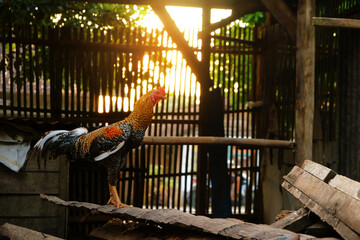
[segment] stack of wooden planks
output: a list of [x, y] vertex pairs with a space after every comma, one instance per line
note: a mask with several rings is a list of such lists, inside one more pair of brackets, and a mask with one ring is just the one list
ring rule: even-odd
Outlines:
[[331, 226], [345, 239], [349, 239], [353, 240], [360, 239], [360, 216], [358, 213], [360, 210], [360, 183], [343, 176], [337, 174], [330, 169], [319, 164], [306, 159], [301, 167], [296, 166], [291, 170], [289, 174], [284, 177], [285, 181], [283, 182], [282, 186], [314, 213], [319, 216], [322, 220], [327, 222]]

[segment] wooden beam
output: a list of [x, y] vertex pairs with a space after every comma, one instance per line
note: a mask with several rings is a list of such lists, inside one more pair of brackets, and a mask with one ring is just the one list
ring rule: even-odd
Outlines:
[[218, 22], [212, 24], [205, 28], [200, 32], [198, 33], [198, 37], [200, 38], [204, 38], [204, 37], [209, 35], [211, 32], [216, 30], [217, 29], [227, 25], [232, 22], [240, 18], [249, 13], [260, 10], [263, 10], [263, 6], [259, 0], [252, 0], [250, 1], [242, 1], [241, 3], [237, 4], [235, 8], [233, 10], [231, 16], [228, 17]]
[[174, 21], [166, 10], [165, 5], [161, 5], [151, 4], [151, 6], [154, 11], [158, 16], [164, 25], [165, 29], [169, 34], [186, 60], [192, 71], [197, 77], [199, 82], [201, 83], [203, 79], [201, 78], [202, 74], [202, 65], [195, 54], [192, 48], [188, 44], [183, 35], [177, 27]]
[[219, 137], [205, 136], [201, 136], [197, 137], [144, 137], [143, 144], [168, 144], [201, 145], [232, 145], [248, 147], [267, 147], [276, 148], [295, 149], [295, 143], [291, 141], [282, 140], [260, 139], [236, 138]]
[[286, 30], [291, 39], [295, 42], [296, 40], [296, 34], [297, 28], [296, 17], [295, 15], [283, 0], [261, 0], [262, 3], [267, 9], [274, 17]]
[[355, 28], [359, 29], [360, 27], [360, 20], [358, 19], [354, 19], [338, 18], [318, 17], [313, 17], [312, 19], [312, 23], [314, 26], [329, 27], [348, 28]]
[[312, 25], [312, 18], [315, 13], [315, 0], [298, 0], [297, 25], [297, 41], [296, 64], [296, 98], [295, 121], [296, 122], [295, 131], [296, 148], [295, 155], [295, 164], [300, 165], [306, 159], [312, 159], [313, 143], [313, 129], [315, 90], [314, 86], [315, 78], [315, 33], [314, 28]]
[[308, 235], [297, 234], [287, 230], [283, 229], [274, 228], [267, 225], [259, 225], [245, 222], [241, 222], [218, 218], [213, 219], [203, 216], [197, 216], [175, 209], [144, 209], [133, 207], [129, 207], [117, 208], [112, 205], [99, 205], [92, 203], [72, 201], [65, 201], [54, 196], [39, 195], [41, 198], [62, 206], [80, 208], [84, 208], [90, 210], [92, 214], [104, 214], [123, 219], [128, 219], [144, 223], [153, 224], [169, 227], [171, 226], [178, 227], [185, 230], [190, 229], [196, 231], [205, 232], [212, 235], [220, 236], [221, 238], [240, 239], [294, 239], [312, 239], [314, 238]]
[[[102, 3], [124, 4], [135, 5], [143, 5], [160, 4], [164, 4], [167, 6], [171, 6], [192, 7], [199, 7], [197, 8], [203, 7], [205, 1], [201, 0], [165, 0], [167, 1], [161, 0], [107, 0], [76, 0], [74, 1], [81, 2]], [[207, 0], [206, 3], [210, 8], [214, 8], [229, 9], [233, 8], [238, 4], [239, 0]]]

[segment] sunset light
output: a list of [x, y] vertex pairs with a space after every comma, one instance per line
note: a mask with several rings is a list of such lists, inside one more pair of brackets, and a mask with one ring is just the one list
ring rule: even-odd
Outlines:
[[[196, 98], [195, 104], [200, 104], [200, 86], [190, 68], [187, 64], [180, 51], [176, 50], [161, 51], [164, 58], [165, 57], [170, 66], [167, 67], [166, 72], [160, 71], [160, 67], [150, 56], [151, 53], [145, 53], [138, 67], [142, 72], [149, 72], [149, 79], [137, 79], [137, 87], [130, 85], [125, 85], [125, 97], [114, 97], [110, 100], [110, 96], [99, 96], [99, 105], [98, 112], [101, 113], [113, 111], [123, 111], [125, 112], [132, 111], [135, 101], [149, 90], [158, 85], [164, 87], [170, 98], [182, 95], [194, 97]], [[184, 33], [184, 38], [189, 42], [189, 46], [200, 49], [201, 45], [201, 41], [197, 37], [198, 32], [201, 31], [202, 21], [202, 8], [178, 7], [166, 7], [169, 13], [174, 20], [179, 29]], [[153, 12], [145, 16], [142, 21], [138, 22], [139, 26], [147, 28], [148, 34], [154, 29], [162, 29], [163, 25], [157, 15]], [[227, 9], [212, 9], [211, 14], [211, 23], [219, 21], [231, 15], [231, 10]], [[175, 47], [174, 43], [166, 41], [167, 37], [157, 40], [162, 43], [162, 47]], [[198, 60], [201, 60], [201, 52], [197, 53]], [[128, 68], [130, 71], [133, 67], [130, 61]], [[110, 104], [115, 109], [110, 109]]]

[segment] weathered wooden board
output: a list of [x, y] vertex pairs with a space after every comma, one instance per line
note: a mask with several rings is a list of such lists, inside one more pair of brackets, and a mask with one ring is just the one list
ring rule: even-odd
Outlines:
[[358, 200], [360, 200], [360, 183], [344, 176], [336, 174], [334, 171], [320, 164], [314, 162], [310, 160], [305, 160], [301, 168], [305, 170], [306, 172], [310, 173], [319, 179], [327, 183], [331, 186], [349, 195]]
[[0, 225], [7, 223], [8, 223], [38, 231], [46, 233], [53, 235], [55, 235], [58, 233], [57, 226], [58, 219], [55, 217], [48, 217], [32, 218], [14, 217], [10, 217], [4, 218], [0, 217]]
[[26, 170], [22, 170], [18, 173], [13, 172], [5, 167], [0, 173], [0, 224], [7, 222], [32, 229], [61, 237], [64, 237], [66, 232], [66, 208], [59, 206], [55, 207], [51, 204], [45, 202], [38, 197], [40, 193], [45, 192], [49, 194], [54, 194], [66, 199], [67, 198], [68, 176], [68, 170], [65, 157], [61, 157], [54, 160], [48, 160], [46, 168], [42, 167], [39, 171], [36, 161], [30, 162]]
[[284, 188], [305, 205], [313, 212], [319, 216], [320, 216], [323, 221], [325, 221], [337, 231], [344, 239], [353, 240], [359, 240], [360, 236], [341, 221], [328, 211], [322, 207], [303, 193], [289, 183], [285, 181], [282, 185]]
[[[353, 213], [360, 210], [360, 202], [341, 191], [337, 190], [318, 178], [302, 169], [298, 167], [294, 167], [288, 175], [284, 177], [287, 183], [284, 182], [283, 187], [291, 193], [319, 216], [324, 219], [333, 227], [337, 225], [332, 221], [339, 220], [359, 235], [360, 229], [360, 216]], [[310, 201], [310, 200], [320, 206], [325, 212], [321, 211], [318, 213], [313, 210], [309, 205], [305, 203]], [[290, 191], [289, 184], [303, 195], [294, 195], [294, 190]], [[324, 215], [329, 215], [329, 214], [333, 216], [329, 222], [325, 219]], [[306, 195], [306, 200], [305, 202], [301, 198], [305, 198]]]
[[322, 165], [317, 163], [310, 160], [305, 160], [301, 167], [303, 169], [307, 172], [310, 173], [319, 179], [327, 183], [333, 178], [337, 175], [333, 170]]
[[2, 172], [0, 180], [0, 194], [37, 194], [42, 193], [51, 194], [59, 194], [59, 172], [21, 172], [17, 173], [8, 171], [9, 172]]
[[314, 223], [310, 217], [310, 213], [309, 209], [305, 208], [301, 208], [296, 211], [295, 211], [270, 225], [270, 226], [278, 228], [286, 229], [291, 231], [298, 232], [302, 231], [304, 229]]
[[306, 235], [299, 235], [287, 230], [274, 228], [267, 225], [258, 225], [250, 223], [241, 223], [230, 220], [222, 219], [213, 219], [203, 216], [197, 216], [174, 209], [142, 209], [133, 207], [117, 208], [111, 205], [105, 205], [103, 206], [91, 203], [71, 201], [65, 201], [53, 196], [40, 195], [42, 198], [62, 206], [84, 208], [90, 210], [92, 214], [106, 214], [125, 219], [135, 220], [141, 222], [152, 223], [162, 225], [169, 225], [188, 228], [199, 231], [236, 239], [277, 239], [286, 237], [286, 239], [297, 236], [301, 239], [311, 239], [311, 237]]
[[34, 171], [42, 171], [40, 172], [47, 171], [59, 171], [59, 161], [62, 160], [66, 160], [65, 156], [64, 158], [60, 157], [59, 158], [46, 160], [48, 161], [46, 163], [46, 168], [44, 165], [44, 161], [40, 161], [40, 169], [37, 162], [36, 159], [30, 159], [26, 166], [26, 170], [27, 172]]
[[[19, 171], [22, 172], [24, 171], [31, 172], [29, 171], [36, 172], [55, 171], [58, 171], [59, 169], [59, 161], [58, 159], [52, 160], [47, 161], [46, 167], [45, 169], [44, 164], [45, 163], [41, 162], [41, 166], [39, 169], [37, 161], [34, 159], [33, 159], [29, 161], [24, 168]], [[0, 172], [5, 172], [9, 171], [9, 168], [2, 164], [0, 164]]]
[[360, 232], [360, 215], [355, 213], [360, 211], [360, 202], [354, 199], [348, 195], [334, 188], [307, 172], [300, 168], [295, 166], [292, 170], [288, 175], [284, 177], [286, 181], [293, 185], [295, 187], [332, 214], [340, 220], [347, 224], [348, 226], [359, 234]]
[[2, 235], [12, 240], [45, 240], [43, 239], [52, 240], [60, 240], [62, 239], [56, 237], [29, 229], [11, 224], [7, 223], [6, 223], [0, 226], [0, 235]]
[[360, 201], [360, 183], [351, 179], [348, 178], [341, 175], [336, 175], [331, 181], [330, 179], [329, 185], [343, 192], [356, 199]]
[[13, 216], [22, 217], [38, 217], [43, 216], [52, 217], [56, 217], [58, 213], [58, 207], [54, 207], [54, 205], [39, 199], [38, 195], [0, 195], [0, 217], [15, 217]]

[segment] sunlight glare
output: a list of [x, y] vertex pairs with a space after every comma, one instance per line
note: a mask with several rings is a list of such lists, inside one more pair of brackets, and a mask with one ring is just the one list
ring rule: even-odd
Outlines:
[[[121, 72], [121, 76], [125, 81], [122, 86], [124, 90], [124, 96], [119, 97], [106, 95], [107, 96], [100, 95], [98, 101], [98, 112], [101, 113], [113, 111], [122, 111], [127, 112], [133, 110], [134, 104], [139, 98], [154, 87], [159, 85], [164, 88], [169, 95], [174, 97], [182, 95], [194, 97], [196, 104], [200, 104], [200, 83], [196, 81], [196, 77], [187, 64], [180, 51], [174, 50], [164, 50], [160, 53], [146, 52], [138, 63], [133, 62], [132, 53], [129, 54], [131, 61], [120, 69], [120, 64], [121, 58], [117, 56], [117, 63], [113, 65]], [[201, 40], [195, 38], [202, 27], [202, 8], [177, 7], [169, 6], [166, 8], [180, 30], [184, 32], [185, 39], [189, 42], [189, 46], [195, 48], [201, 49]], [[156, 35], [152, 29], [162, 29], [163, 25], [155, 13], [152, 10], [151, 13], [145, 16], [142, 21], [137, 22], [143, 27], [148, 28], [148, 34], [152, 33], [154, 38]], [[232, 10], [228, 9], [211, 9], [211, 23], [217, 22], [231, 15]], [[159, 47], [176, 47], [176, 45], [167, 35], [166, 30], [163, 35], [159, 35], [157, 40]], [[158, 58], [166, 59], [169, 64], [164, 69]], [[147, 73], [146, 77], [142, 76], [135, 76], [135, 72], [139, 69], [140, 72]], [[196, 54], [199, 61], [201, 61], [201, 53], [199, 50]], [[238, 85], [234, 85], [235, 91], [238, 91]], [[144, 32], [141, 36], [145, 36]], [[137, 69], [134, 68], [137, 64]], [[128, 73], [131, 74], [130, 78]]]
[[[202, 9], [200, 8], [189, 7], [167, 6], [166, 8], [169, 13], [181, 31], [190, 28], [201, 29], [202, 25]], [[162, 29], [163, 25], [161, 21], [156, 14], [152, 11], [151, 13], [145, 16], [143, 20], [139, 23], [143, 26], [149, 28]], [[211, 23], [217, 22], [231, 15], [232, 11], [231, 9], [211, 9]]]

